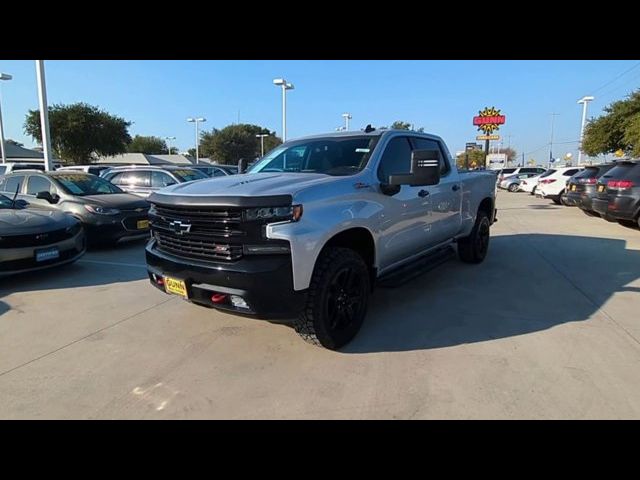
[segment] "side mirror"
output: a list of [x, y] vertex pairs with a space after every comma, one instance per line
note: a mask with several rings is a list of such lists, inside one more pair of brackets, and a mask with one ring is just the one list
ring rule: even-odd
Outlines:
[[36, 194], [36, 198], [39, 199], [45, 200], [52, 204], [54, 204], [58, 202], [60, 197], [56, 194], [52, 194], [48, 191], [41, 191]]
[[20, 209], [22, 209], [27, 208], [28, 204], [28, 203], [26, 200], [22, 199], [16, 199], [15, 202], [15, 206]]
[[408, 174], [390, 175], [389, 180], [389, 185], [394, 186], [394, 185], [427, 186], [439, 184], [440, 178], [440, 172], [442, 161], [440, 150], [415, 150], [412, 152], [411, 165], [411, 172]]

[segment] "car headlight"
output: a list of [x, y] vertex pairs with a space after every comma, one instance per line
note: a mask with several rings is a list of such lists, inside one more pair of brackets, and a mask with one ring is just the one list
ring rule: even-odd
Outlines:
[[295, 206], [281, 207], [267, 207], [253, 208], [245, 210], [245, 217], [246, 221], [267, 220], [284, 220], [297, 221], [301, 218], [303, 211], [302, 205], [293, 205]]
[[113, 208], [108, 208], [100, 206], [92, 205], [84, 205], [84, 208], [91, 213], [95, 214], [104, 215], [115, 215], [120, 213], [120, 210]]

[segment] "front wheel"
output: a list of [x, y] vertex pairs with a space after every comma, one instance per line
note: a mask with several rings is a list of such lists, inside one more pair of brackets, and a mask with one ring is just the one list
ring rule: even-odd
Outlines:
[[487, 213], [483, 211], [479, 211], [474, 226], [470, 235], [464, 238], [458, 240], [458, 253], [459, 257], [463, 262], [476, 264], [482, 262], [486, 257], [488, 250], [490, 238], [490, 222]]
[[335, 247], [324, 250], [317, 261], [312, 278], [305, 307], [294, 323], [295, 331], [307, 342], [333, 350], [340, 348], [353, 339], [360, 329], [365, 317], [371, 287], [368, 267], [360, 255], [351, 249]]

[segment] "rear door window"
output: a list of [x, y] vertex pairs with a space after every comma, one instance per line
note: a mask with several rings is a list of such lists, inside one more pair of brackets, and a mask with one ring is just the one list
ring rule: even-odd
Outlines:
[[563, 173], [563, 176], [569, 176], [569, 177], [574, 175], [580, 171], [580, 169], [569, 169]]
[[2, 175], [6, 173], [6, 171], [7, 167], [4, 165], [0, 165], [0, 175]]
[[548, 176], [552, 175], [557, 171], [554, 169], [548, 169], [550, 170], [546, 170], [542, 175], [541, 173], [540, 178], [548, 177]]
[[171, 176], [164, 172], [158, 171], [152, 171], [151, 174], [151, 186], [155, 188], [163, 188], [178, 183]]

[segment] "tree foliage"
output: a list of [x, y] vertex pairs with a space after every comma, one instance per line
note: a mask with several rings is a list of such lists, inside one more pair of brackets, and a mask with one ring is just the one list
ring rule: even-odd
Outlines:
[[590, 121], [585, 128], [582, 149], [585, 154], [592, 156], [600, 154], [612, 153], [620, 149], [626, 153], [636, 156], [640, 155], [640, 90], [636, 90], [625, 100], [616, 101], [604, 108], [605, 114]]
[[215, 128], [209, 132], [203, 132], [201, 137], [200, 148], [200, 155], [204, 157], [208, 157], [222, 164], [237, 164], [240, 159], [244, 159], [248, 164], [261, 155], [261, 140], [255, 135], [262, 134], [267, 134], [270, 136], [264, 138], [264, 146], [265, 154], [269, 151], [282, 143], [282, 142], [275, 134], [264, 128], [256, 125], [246, 124], [233, 124], [219, 130]]
[[146, 136], [136, 135], [128, 146], [128, 153], [158, 154], [167, 154], [167, 143], [162, 139], [155, 136]]
[[396, 121], [392, 123], [391, 128], [391, 129], [410, 130], [411, 128], [411, 123], [400, 121]]
[[[107, 156], [125, 153], [131, 140], [128, 130], [131, 123], [120, 117], [112, 115], [94, 106], [82, 102], [68, 105], [59, 104], [49, 107], [49, 120], [52, 149], [59, 158], [73, 164], [81, 164], [95, 160], [96, 156]], [[24, 125], [24, 131], [42, 145], [42, 136], [39, 110], [29, 110]]]
[[458, 155], [456, 159], [456, 164], [459, 169], [467, 168], [466, 161], [466, 156], [468, 155], [469, 168], [477, 168], [485, 166], [485, 154], [483, 150], [469, 150]]

